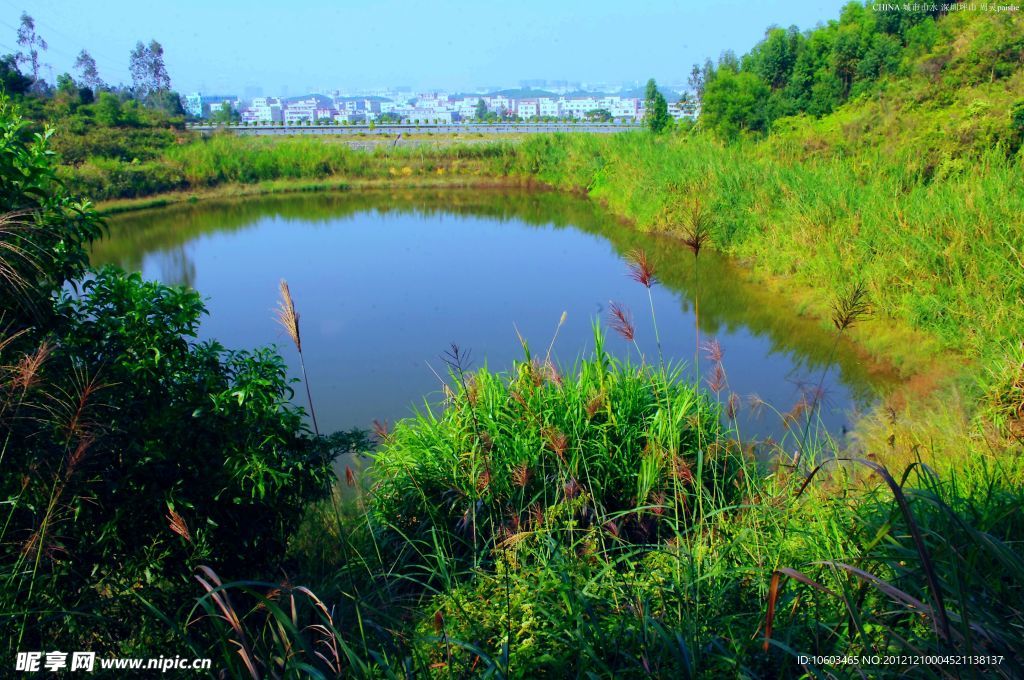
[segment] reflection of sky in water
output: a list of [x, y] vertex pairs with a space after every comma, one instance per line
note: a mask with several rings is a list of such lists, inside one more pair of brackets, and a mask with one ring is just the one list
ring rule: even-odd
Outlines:
[[[180, 245], [133, 253], [130, 264], [140, 267], [146, 277], [195, 286], [206, 299], [211, 315], [203, 321], [202, 336], [236, 348], [277, 342], [290, 365], [297, 365], [294, 349], [273, 320], [279, 278], [287, 278], [300, 313], [306, 361], [321, 426], [326, 430], [354, 426], [368, 427], [373, 419], [393, 421], [440, 397], [440, 384], [432, 371], [446, 371], [439, 355], [453, 342], [472, 351], [474, 367], [506, 368], [522, 356], [516, 329], [543, 355], [563, 310], [568, 314], [552, 355], [564, 367], [592, 350], [592, 319], [606, 320], [609, 300], [615, 300], [632, 310], [639, 346], [649, 362], [657, 362], [646, 289], [626, 277], [626, 264], [610, 240], [573, 228], [528, 226], [520, 221], [441, 213], [360, 212], [327, 220], [284, 219], [269, 210], [243, 229], [205, 232]], [[720, 393], [723, 403], [731, 390], [744, 398], [740, 422], [743, 436], [782, 436], [779, 417], [766, 408], [756, 417], [746, 404], [753, 393], [784, 413], [800, 400], [802, 389], [815, 389], [822, 377], [821, 358], [829, 356], [833, 336], [810, 323], [799, 326], [800, 342], [792, 345], [744, 325], [742, 310], [715, 320], [715, 333], [701, 332], [701, 341], [716, 338], [723, 348], [728, 387]], [[654, 304], [666, 360], [692, 364], [696, 343], [692, 301], [670, 283], [653, 288]], [[855, 406], [854, 392], [863, 396], [868, 390], [833, 366], [825, 377], [826, 404], [822, 420], [833, 433], [841, 432]], [[736, 281], [715, 281], [710, 269], [701, 292], [701, 315], [750, 301], [728, 299]], [[607, 349], [618, 356], [638, 359], [632, 344], [609, 332]], [[806, 355], [791, 346], [815, 346], [818, 358], [808, 367]], [[708, 377], [713, 366], [704, 358], [700, 372]], [[686, 250], [676, 257], [692, 257]]]

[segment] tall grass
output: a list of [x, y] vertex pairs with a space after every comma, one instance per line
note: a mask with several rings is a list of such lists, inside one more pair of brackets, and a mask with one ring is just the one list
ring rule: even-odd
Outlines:
[[[1024, 251], [1024, 195], [1016, 189], [1024, 177], [1021, 164], [997, 148], [978, 155], [972, 172], [922, 180], [914, 147], [880, 150], [863, 149], [849, 155], [807, 153], [785, 138], [721, 145], [702, 135], [659, 138], [641, 134], [603, 136], [569, 135], [529, 139], [516, 148], [515, 171], [564, 189], [582, 189], [643, 230], [686, 234], [695, 197], [713, 217], [713, 246], [751, 264], [753, 275], [782, 282], [782, 293], [802, 300], [806, 309], [828, 319], [832, 292], [846, 289], [851, 281], [861, 281], [881, 318], [852, 334], [871, 351], [902, 363], [910, 374], [944, 351], [957, 352], [982, 367], [1001, 365], [1019, 343], [1019, 330], [1024, 324], [1024, 285], [1019, 254]], [[1008, 380], [1003, 374], [985, 382], [990, 386]]]
[[500, 176], [509, 164], [512, 146], [502, 143], [475, 145], [456, 145], [434, 148], [406, 147], [389, 148], [379, 147], [371, 151], [355, 150], [343, 143], [300, 137], [283, 138], [241, 137], [223, 134], [171, 147], [157, 158], [131, 163], [116, 159], [97, 157], [76, 165], [62, 168], [63, 177], [72, 188], [97, 199], [130, 198], [177, 190], [196, 190], [228, 184], [250, 184], [279, 181], [320, 180], [333, 178], [386, 180], [397, 178], [471, 175]]
[[[400, 675], [530, 677], [588, 672], [599, 677], [793, 677], [836, 670], [826, 665], [801, 665], [796, 655], [992, 654], [980, 667], [997, 677], [1014, 677], [1022, 671], [1024, 582], [1017, 469], [972, 460], [964, 470], [940, 477], [924, 466], [909, 468], [898, 482], [876, 466], [886, 484], [850, 479], [841, 467], [812, 481], [769, 471], [742, 456], [718, 428], [713, 404], [690, 386], [666, 379], [659, 369], [621, 363], [598, 351], [557, 378], [529, 359], [505, 376], [477, 370], [463, 385], [453, 379], [450, 404], [443, 410], [398, 423], [374, 457], [372, 488], [347, 503], [342, 523], [316, 519], [335, 512], [325, 506], [312, 515], [297, 548], [320, 574], [316, 597], [296, 584], [231, 584], [209, 588], [248, 596], [242, 627], [223, 626], [223, 642], [246, 643], [254, 667], [284, 673], [311, 665], [326, 677]], [[923, 677], [961, 676], [964, 669], [906, 663], [865, 666], [871, 677], [893, 677], [912, 671]], [[696, 429], [704, 429], [713, 458], [696, 474]], [[223, 655], [240, 678], [251, 676], [240, 658]], [[948, 623], [937, 632], [934, 623], [940, 610]], [[210, 594], [202, 606], [218, 606]]]
[[[204, 593], [188, 620], [214, 637], [214, 649], [232, 677], [469, 677], [798, 677], [825, 675], [845, 669], [799, 658], [803, 655], [865, 657], [860, 670], [871, 677], [960, 677], [978, 673], [1011, 679], [1024, 671], [1024, 565], [1021, 466], [1010, 459], [996, 463], [974, 455], [942, 475], [918, 462], [896, 476], [873, 460], [849, 462], [827, 449], [809, 477], [754, 460], [730, 423], [736, 407], [682, 380], [679, 365], [618, 360], [605, 352], [603, 331], [595, 325], [593, 354], [563, 369], [529, 352], [507, 373], [471, 369], [464, 351], [452, 348], [446, 402], [378, 432], [379, 444], [358, 492], [343, 492], [313, 508], [292, 546], [307, 581], [223, 583], [209, 570], [199, 576]], [[837, 332], [847, 329], [862, 299], [851, 294], [837, 309]], [[655, 274], [636, 254], [632, 274], [646, 287]], [[934, 658], [963, 654], [979, 656], [970, 667], [950, 666]], [[723, 351], [709, 344], [710, 357], [720, 365]], [[623, 313], [620, 331], [637, 331]]]

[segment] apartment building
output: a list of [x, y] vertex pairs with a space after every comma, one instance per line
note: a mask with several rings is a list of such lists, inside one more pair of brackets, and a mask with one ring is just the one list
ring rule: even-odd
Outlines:
[[515, 101], [515, 113], [518, 118], [523, 119], [532, 119], [538, 117], [539, 113], [539, 107], [537, 99], [521, 99]]
[[217, 110], [224, 102], [228, 102], [233, 108], [237, 108], [238, 104], [237, 97], [233, 95], [204, 95], [198, 92], [189, 94], [184, 97], [184, 108], [187, 114], [197, 118], [208, 118], [212, 111]]
[[561, 113], [558, 100], [550, 98], [540, 98], [537, 100], [538, 104], [538, 115], [543, 118], [556, 118], [561, 116]]

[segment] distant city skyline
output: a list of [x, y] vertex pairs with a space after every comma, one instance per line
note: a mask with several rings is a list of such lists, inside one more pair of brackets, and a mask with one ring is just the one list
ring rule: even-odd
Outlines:
[[185, 92], [291, 96], [336, 89], [360, 91], [405, 85], [416, 90], [474, 91], [494, 87], [517, 87], [522, 81], [543, 80], [609, 84], [640, 83], [653, 76], [661, 83], [684, 83], [692, 65], [731, 49], [741, 54], [762, 38], [768, 25], [796, 25], [803, 30], [837, 17], [846, 0], [737, 2], [687, 2], [662, 0], [604, 2], [523, 0], [518, 3], [475, 3], [447, 0], [419, 4], [393, 0], [353, 4], [319, 1], [292, 3], [230, 0], [143, 4], [121, 0], [94, 2], [0, 0], [0, 52], [17, 52], [16, 31], [23, 8], [36, 20], [38, 32], [50, 45], [42, 56], [44, 77], [51, 82], [60, 73], [73, 71], [74, 59], [83, 47], [95, 58], [102, 78], [112, 84], [129, 84], [128, 55], [137, 40], [161, 42], [174, 89]]

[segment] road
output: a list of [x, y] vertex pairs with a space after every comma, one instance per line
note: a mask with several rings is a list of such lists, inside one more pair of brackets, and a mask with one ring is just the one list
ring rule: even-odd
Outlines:
[[190, 125], [188, 129], [204, 133], [222, 130], [241, 135], [337, 135], [360, 136], [379, 135], [395, 137], [400, 134], [411, 135], [440, 134], [479, 134], [483, 135], [506, 134], [526, 134], [564, 132], [615, 133], [643, 129], [642, 123], [623, 124], [611, 123], [507, 123], [501, 124], [383, 125], [371, 127], [367, 125], [336, 125], [252, 126], [235, 125], [225, 126], [203, 125]]

